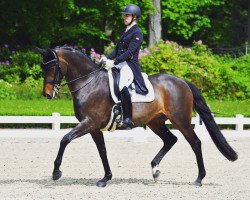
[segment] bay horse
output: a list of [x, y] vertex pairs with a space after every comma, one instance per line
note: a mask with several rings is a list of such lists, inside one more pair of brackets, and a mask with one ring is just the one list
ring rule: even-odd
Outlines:
[[[62, 175], [60, 168], [64, 152], [66, 147], [71, 141], [84, 135], [90, 133], [98, 149], [101, 158], [105, 173], [104, 177], [95, 184], [99, 187], [105, 187], [108, 181], [112, 179], [112, 175], [107, 156], [103, 133], [101, 129], [105, 127], [109, 121], [111, 110], [114, 104], [110, 92], [108, 76], [107, 71], [96, 64], [78, 49], [68, 46], [62, 46], [46, 50], [37, 48], [38, 52], [44, 57], [41, 66], [44, 73], [44, 78], [43, 95], [49, 99], [53, 99], [64, 76], [68, 87], [72, 94], [75, 116], [79, 120], [79, 124], [63, 137], [60, 143], [60, 148], [54, 163], [54, 169], [52, 175], [53, 180], [58, 180]], [[192, 113], [193, 109], [199, 114], [216, 146], [219, 150], [228, 160], [233, 161], [237, 160], [238, 156], [236, 152], [232, 149], [220, 131], [218, 126], [215, 122], [210, 110], [200, 92], [196, 86], [175, 76], [162, 73], [149, 76], [149, 79], [153, 86], [155, 94], [154, 101], [147, 103], [133, 103], [133, 114], [132, 119], [135, 128], [143, 124], [148, 126], [153, 132], [161, 138], [163, 142], [163, 146], [151, 162], [152, 171], [154, 180], [157, 181], [160, 175], [159, 165], [162, 159], [177, 141], [177, 137], [166, 127], [165, 121], [170, 120], [173, 125], [182, 133], [190, 145], [196, 157], [198, 168], [198, 176], [194, 183], [196, 185], [201, 186], [206, 173], [203, 161], [201, 146], [201, 142], [194, 131], [191, 125]]]

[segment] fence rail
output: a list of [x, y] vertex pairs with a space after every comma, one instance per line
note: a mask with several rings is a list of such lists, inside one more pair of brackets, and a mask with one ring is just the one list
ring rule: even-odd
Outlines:
[[[75, 124], [79, 123], [77, 119], [73, 116], [62, 116], [58, 113], [52, 113], [52, 116], [0, 116], [0, 123], [3, 124], [52, 124], [52, 130], [53, 130], [57, 131], [61, 129], [61, 124], [68, 124], [75, 123]], [[250, 125], [250, 118], [247, 118], [240, 114], [235, 115], [237, 116], [231, 118], [221, 117], [215, 117], [215, 120], [217, 124], [222, 125], [235, 125], [235, 129], [234, 130], [235, 132], [244, 131], [244, 125]], [[192, 124], [194, 124], [196, 129], [199, 128], [205, 128], [203, 123], [201, 121], [199, 115], [196, 115], [198, 116], [192, 118]], [[166, 124], [171, 124], [171, 122], [167, 121]]]

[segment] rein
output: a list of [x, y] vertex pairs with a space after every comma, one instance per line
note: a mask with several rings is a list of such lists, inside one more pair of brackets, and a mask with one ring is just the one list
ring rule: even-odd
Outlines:
[[[59, 85], [59, 89], [58, 90], [66, 85], [70, 83], [72, 83], [76, 81], [89, 76], [90, 75], [95, 73], [96, 72], [102, 70], [100, 69], [102, 68], [98, 69], [89, 73], [90, 74], [85, 75], [69, 81], [64, 83], [65, 84], [60, 85], [62, 86]], [[69, 92], [74, 93], [80, 90], [89, 84], [94, 78], [93, 76], [90, 80], [91, 81], [89, 81], [85, 84], [79, 88], [78, 88], [75, 90]]]

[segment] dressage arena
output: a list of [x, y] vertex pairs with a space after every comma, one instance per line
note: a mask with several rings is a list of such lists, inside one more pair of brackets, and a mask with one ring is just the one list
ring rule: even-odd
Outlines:
[[162, 146], [162, 141], [153, 135], [145, 140], [140, 140], [139, 137], [135, 140], [126, 134], [118, 133], [108, 133], [105, 138], [108, 156], [113, 175], [113, 179], [108, 184], [105, 188], [99, 188], [95, 186], [95, 183], [104, 176], [104, 171], [95, 145], [90, 136], [85, 136], [75, 140], [67, 146], [61, 168], [63, 174], [62, 178], [57, 181], [51, 180], [51, 175], [53, 168], [53, 163], [58, 151], [60, 141], [64, 133], [47, 133], [49, 134], [36, 133], [32, 130], [9, 132], [0, 129], [0, 200], [6, 200], [15, 199], [22, 200], [79, 199], [91, 199], [98, 200], [109, 199], [113, 200], [126, 199], [189, 199], [217, 199], [241, 199], [243, 200], [250, 199], [250, 139], [249, 135], [241, 137], [231, 137], [227, 138], [228, 142], [239, 154], [239, 159], [235, 162], [230, 162], [223, 157], [209, 138], [203, 139], [202, 144], [203, 154], [207, 175], [203, 181], [203, 187], [198, 187], [191, 184], [196, 179], [198, 170], [196, 163], [195, 156], [186, 140], [181, 137], [160, 164], [161, 176], [159, 182], [155, 183], [152, 178], [150, 162]]

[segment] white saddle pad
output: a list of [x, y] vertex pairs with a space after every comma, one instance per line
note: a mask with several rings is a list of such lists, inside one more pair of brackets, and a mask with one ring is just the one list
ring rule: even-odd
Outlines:
[[[142, 95], [135, 92], [135, 88], [133, 82], [132, 85], [132, 90], [130, 86], [129, 88], [129, 90], [131, 97], [131, 101], [134, 102], [152, 102], [155, 98], [154, 91], [153, 87], [151, 83], [148, 79], [148, 75], [144, 73], [142, 73], [144, 80], [145, 83], [148, 90], [148, 94], [146, 95]], [[119, 103], [120, 101], [116, 96], [114, 92], [114, 81], [113, 77], [112, 72], [111, 70], [108, 70], [109, 82], [110, 89], [111, 93], [111, 95], [115, 103]]]

